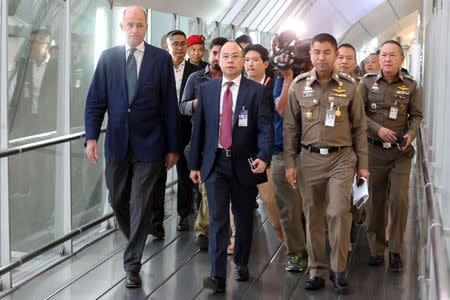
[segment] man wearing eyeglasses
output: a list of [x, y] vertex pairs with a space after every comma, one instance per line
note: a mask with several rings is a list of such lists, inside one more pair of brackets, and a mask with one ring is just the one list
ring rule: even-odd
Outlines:
[[[172, 59], [176, 88], [178, 103], [179, 104], [189, 75], [196, 71], [200, 70], [200, 67], [189, 62], [189, 60], [185, 60], [188, 45], [186, 40], [186, 36], [184, 32], [179, 30], [174, 30], [167, 33], [166, 48], [170, 54]], [[178, 179], [177, 200], [177, 211], [178, 215], [177, 228], [178, 231], [188, 231], [190, 228], [188, 216], [193, 210], [193, 184], [189, 177], [189, 171], [187, 167], [187, 160], [182, 152], [180, 158], [176, 166]], [[155, 204], [153, 210], [153, 214], [152, 221], [156, 230], [154, 234], [157, 237], [164, 238], [164, 229], [162, 224], [164, 217], [165, 183], [166, 183], [167, 173], [163, 170], [162, 176], [157, 185], [157, 191]], [[191, 133], [191, 117], [181, 115], [181, 138], [182, 140], [181, 149], [184, 149], [189, 142]]]
[[236, 238], [233, 260], [236, 265], [235, 281], [249, 281], [248, 263], [253, 231], [253, 209], [257, 191], [256, 185], [267, 181], [266, 168], [270, 162], [273, 144], [273, 101], [269, 91], [262, 85], [241, 75], [244, 62], [242, 48], [235, 42], [227, 42], [220, 50], [220, 66], [224, 77], [203, 83], [199, 86], [197, 106], [194, 116], [189, 162], [190, 176], [195, 183], [205, 182], [210, 215], [210, 223], [209, 252], [211, 260], [211, 276], [204, 279], [204, 287], [219, 292], [225, 292], [226, 285], [227, 251], [229, 228], [229, 207], [231, 202], [236, 228]]

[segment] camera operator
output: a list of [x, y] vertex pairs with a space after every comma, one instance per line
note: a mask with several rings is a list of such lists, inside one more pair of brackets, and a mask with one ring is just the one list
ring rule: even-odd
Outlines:
[[[285, 164], [283, 152], [283, 119], [288, 97], [289, 89], [295, 77], [299, 74], [311, 70], [312, 66], [309, 55], [309, 42], [300, 41], [296, 41], [295, 33], [289, 32], [284, 32], [279, 35], [280, 54], [272, 58], [272, 64], [279, 70], [279, 76], [275, 83], [274, 89], [275, 109], [275, 119], [274, 124], [275, 132], [273, 153], [272, 160], [272, 172], [273, 188], [277, 205], [279, 209], [281, 224], [286, 244], [288, 259], [286, 270], [292, 272], [299, 272], [303, 271], [306, 264], [305, 236], [304, 227], [302, 223], [302, 202], [299, 189], [292, 189], [285, 175]], [[299, 143], [297, 149], [297, 154], [300, 152], [301, 144]], [[294, 46], [290, 46], [293, 42]]]

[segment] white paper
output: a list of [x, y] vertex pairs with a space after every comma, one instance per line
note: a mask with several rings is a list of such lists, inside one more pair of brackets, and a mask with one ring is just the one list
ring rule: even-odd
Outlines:
[[353, 200], [353, 205], [355, 205], [358, 209], [365, 203], [366, 203], [369, 197], [368, 188], [368, 182], [366, 178], [362, 177], [360, 178], [362, 178], [364, 182], [359, 186], [357, 186], [356, 181], [356, 174], [355, 174], [353, 182], [352, 190]]

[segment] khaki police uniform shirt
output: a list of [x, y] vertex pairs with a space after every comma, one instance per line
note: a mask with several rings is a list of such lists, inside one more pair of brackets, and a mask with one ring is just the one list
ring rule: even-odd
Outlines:
[[[381, 72], [366, 74], [360, 83], [360, 92], [364, 102], [365, 110], [367, 117], [368, 137], [381, 142], [378, 132], [381, 127], [387, 128], [397, 133], [407, 133], [413, 141], [418, 132], [422, 118], [422, 112], [419, 89], [417, 84], [412, 76], [400, 73], [396, 80], [391, 83], [386, 82]], [[394, 104], [398, 109], [397, 120], [389, 119], [390, 108]]]
[[[368, 169], [368, 149], [366, 132], [367, 128], [363, 104], [356, 81], [346, 73], [334, 71], [329, 81], [325, 84], [321, 84], [317, 78], [315, 69], [296, 77], [290, 88], [283, 124], [284, 148], [286, 168], [296, 168], [295, 157], [299, 132], [298, 122], [301, 118], [302, 132], [301, 143], [308, 146], [324, 148], [352, 146], [357, 156], [357, 169]], [[336, 115], [334, 127], [325, 126], [325, 122], [327, 111], [332, 101]]]

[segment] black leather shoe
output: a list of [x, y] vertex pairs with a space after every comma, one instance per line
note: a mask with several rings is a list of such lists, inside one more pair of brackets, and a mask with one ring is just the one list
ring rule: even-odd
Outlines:
[[131, 272], [127, 272], [126, 277], [125, 287], [128, 288], [137, 288], [141, 287], [142, 283], [139, 273]]
[[248, 281], [249, 279], [249, 273], [247, 264], [242, 266], [236, 266], [235, 276], [235, 280], [238, 281]]
[[200, 250], [205, 251], [203, 250], [208, 250], [209, 241], [208, 237], [203, 234], [199, 234], [196, 238], [195, 243], [200, 249]]
[[389, 264], [391, 271], [397, 272], [402, 270], [403, 266], [403, 263], [399, 253], [395, 253], [391, 252], [389, 254]]
[[224, 293], [225, 291], [226, 286], [226, 282], [224, 278], [216, 277], [205, 277], [203, 280], [203, 284], [204, 288], [213, 290], [214, 291], [218, 293]]
[[189, 231], [190, 227], [189, 225], [189, 221], [187, 216], [183, 217], [179, 216], [178, 217], [177, 231]]
[[165, 236], [165, 231], [163, 225], [164, 224], [160, 221], [157, 221], [153, 223], [153, 230], [151, 234], [155, 237], [161, 239], [163, 239]]
[[384, 263], [384, 257], [382, 256], [370, 256], [368, 262], [369, 265], [374, 266], [378, 266]]
[[348, 285], [347, 281], [345, 277], [345, 273], [343, 272], [339, 272], [341, 273], [330, 271], [330, 279], [333, 283], [334, 288], [336, 292], [340, 293], [344, 292], [348, 290]]
[[305, 289], [312, 290], [316, 290], [324, 287], [325, 281], [323, 278], [316, 276], [310, 276], [308, 280], [305, 282], [304, 287]]

